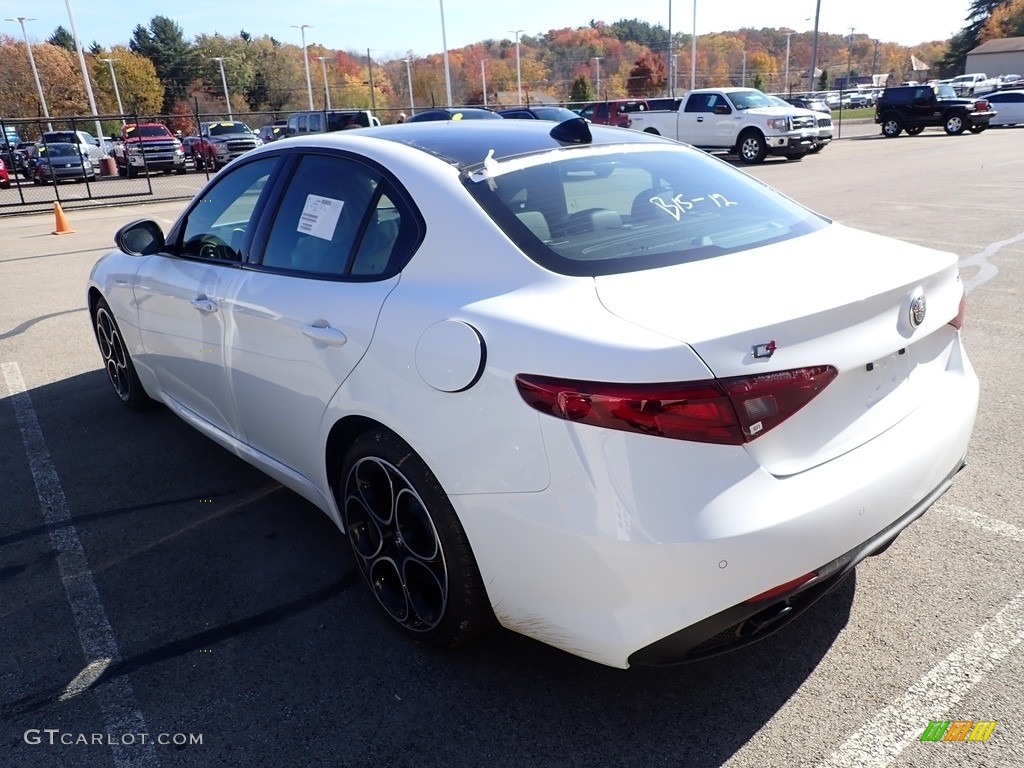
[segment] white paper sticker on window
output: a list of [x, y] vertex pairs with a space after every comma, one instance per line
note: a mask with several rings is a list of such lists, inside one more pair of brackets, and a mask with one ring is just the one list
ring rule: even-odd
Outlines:
[[327, 240], [332, 240], [344, 202], [340, 200], [309, 194], [299, 220], [297, 231]]

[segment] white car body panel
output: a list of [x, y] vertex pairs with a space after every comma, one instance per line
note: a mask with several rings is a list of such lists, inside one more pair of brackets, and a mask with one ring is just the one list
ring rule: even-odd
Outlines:
[[989, 101], [992, 109], [996, 110], [996, 114], [990, 121], [989, 126], [1000, 126], [1024, 124], [1024, 90], [1008, 90], [984, 95]]
[[[560, 275], [533, 262], [468, 196], [454, 167], [417, 149], [357, 132], [288, 140], [287, 148], [327, 145], [363, 153], [400, 179], [428, 225], [417, 253], [399, 275], [363, 283], [310, 279], [160, 256], [106, 255], [94, 266], [89, 287], [109, 301], [147, 392], [212, 439], [317, 505], [342, 527], [327, 450], [335, 426], [352, 417], [378, 422], [407, 441], [435, 475], [466, 531], [496, 617], [504, 626], [605, 665], [628, 667], [631, 655], [724, 609], [821, 567], [864, 543], [930, 500], [962, 465], [977, 409], [978, 385], [952, 321], [963, 293], [952, 256], [835, 226], [781, 243], [664, 268], [595, 277]], [[744, 445], [711, 445], [576, 423], [534, 410], [516, 390], [518, 373], [600, 382], [685, 382], [831, 364], [841, 375], [807, 406], [773, 430]], [[447, 364], [463, 378], [475, 354], [481, 355], [481, 374], [462, 391], [443, 391]], [[480, 337], [455, 333], [452, 351], [439, 347], [428, 330], [449, 322], [464, 324]], [[909, 294], [925, 292], [929, 311], [919, 328], [905, 322]], [[345, 343], [318, 342], [302, 330], [312, 324], [341, 331]], [[753, 359], [751, 346], [773, 339], [779, 344], [770, 362]], [[216, 302], [215, 312], [193, 306], [192, 300]], [[251, 153], [277, 152], [274, 144]]]

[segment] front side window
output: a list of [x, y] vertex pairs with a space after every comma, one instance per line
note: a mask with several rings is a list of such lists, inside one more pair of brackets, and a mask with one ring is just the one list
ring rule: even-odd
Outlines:
[[640, 270], [710, 258], [797, 237], [828, 225], [826, 221], [721, 161], [689, 148], [663, 145], [640, 151], [597, 148], [584, 152], [577, 149], [562, 150], [562, 159], [550, 160], [550, 153], [533, 163], [523, 158], [507, 163], [509, 170], [478, 170], [467, 174], [467, 188], [480, 205], [527, 255], [546, 268], [569, 275], [599, 275]]
[[187, 217], [178, 252], [183, 256], [233, 262], [242, 261], [242, 247], [257, 222], [252, 217], [273, 170], [279, 160], [275, 157], [268, 157], [223, 171], [217, 182], [194, 205]]

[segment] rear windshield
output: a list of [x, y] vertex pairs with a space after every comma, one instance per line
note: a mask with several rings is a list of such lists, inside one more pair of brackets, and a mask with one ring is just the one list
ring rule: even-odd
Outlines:
[[147, 137], [161, 137], [166, 138], [170, 137], [169, 130], [162, 126], [146, 125], [140, 126], [127, 126], [124, 134], [128, 137], [138, 136]]
[[662, 147], [623, 151], [618, 148], [569, 149], [533, 158], [518, 158], [467, 174], [466, 185], [478, 203], [529, 257], [551, 271], [571, 275], [603, 275], [660, 267], [719, 256], [797, 237], [827, 226], [827, 221], [722, 161], [681, 145], [667, 144]]

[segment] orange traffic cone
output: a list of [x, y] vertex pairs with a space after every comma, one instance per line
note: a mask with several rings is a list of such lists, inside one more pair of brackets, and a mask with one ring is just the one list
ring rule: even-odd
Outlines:
[[74, 233], [75, 231], [70, 225], [60, 205], [60, 203], [55, 201], [54, 204], [54, 210], [56, 225], [56, 229], [51, 233], [55, 235]]

